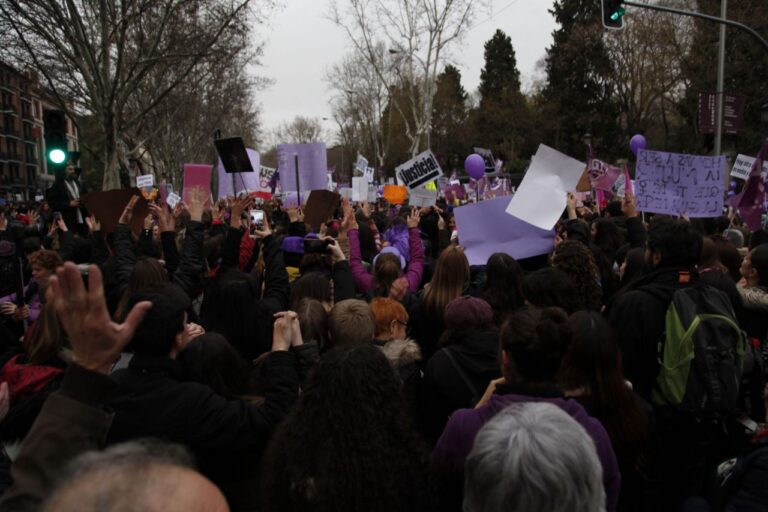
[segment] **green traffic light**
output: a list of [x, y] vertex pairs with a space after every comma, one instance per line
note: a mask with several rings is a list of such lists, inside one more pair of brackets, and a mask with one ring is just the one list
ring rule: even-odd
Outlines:
[[619, 7], [610, 17], [612, 21], [617, 21], [625, 14], [625, 10], [623, 7]]
[[52, 163], [56, 164], [60, 164], [64, 162], [66, 158], [66, 153], [60, 149], [54, 149], [49, 152], [49, 158]]

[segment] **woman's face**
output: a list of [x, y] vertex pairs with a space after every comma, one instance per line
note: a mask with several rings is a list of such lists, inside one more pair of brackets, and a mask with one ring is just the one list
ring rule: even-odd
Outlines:
[[32, 268], [32, 275], [35, 280], [39, 283], [43, 283], [51, 276], [52, 272], [45, 268], [40, 266], [34, 265]]
[[159, 241], [160, 239], [160, 235], [159, 226], [155, 225], [153, 227], [152, 233], [152, 237], [154, 241]]
[[391, 330], [392, 339], [399, 340], [406, 339], [407, 335], [407, 322], [399, 320], [394, 320], [391, 324]]

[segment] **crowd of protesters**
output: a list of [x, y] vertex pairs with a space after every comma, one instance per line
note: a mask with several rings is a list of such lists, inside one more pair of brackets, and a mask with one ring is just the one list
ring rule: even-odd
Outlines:
[[[569, 198], [550, 254], [518, 260], [505, 253], [494, 253], [483, 266], [469, 265], [449, 203], [425, 208], [343, 201], [317, 230], [305, 224], [301, 208], [285, 208], [278, 198], [258, 203], [251, 197], [210, 198], [198, 188], [175, 210], [156, 200], [138, 233], [130, 227], [140, 196], [133, 196], [111, 233], [82, 206], [71, 166], [63, 184], [41, 204], [5, 206], [0, 214], [0, 277], [6, 296], [0, 299], [0, 510], [451, 511], [618, 511], [689, 510], [765, 511], [768, 501], [765, 364], [768, 327], [768, 234], [748, 231], [733, 214], [707, 220], [640, 215], [631, 194], [600, 209]], [[670, 303], [678, 290], [696, 287], [726, 307], [745, 336], [738, 370], [738, 395], [725, 410], [689, 410], [657, 400]], [[251, 209], [264, 210], [264, 223], [251, 223]], [[717, 367], [722, 358], [696, 353]]]

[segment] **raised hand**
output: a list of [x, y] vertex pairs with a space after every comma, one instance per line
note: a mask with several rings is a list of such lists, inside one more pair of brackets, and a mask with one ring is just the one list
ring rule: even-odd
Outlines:
[[158, 226], [161, 232], [173, 231], [173, 221], [170, 213], [168, 209], [165, 205], [158, 205], [151, 202], [148, 207], [151, 214], [156, 218], [158, 222]]
[[408, 228], [417, 228], [419, 224], [421, 215], [418, 209], [415, 208], [411, 210], [407, 222]]
[[98, 220], [95, 216], [96, 215], [91, 215], [87, 217], [86, 216], [85, 221], [91, 233], [96, 232], [101, 230], [101, 226], [99, 221]]
[[359, 227], [354, 214], [354, 209], [349, 200], [345, 198], [342, 201], [342, 209], [344, 214], [340, 228], [342, 232], [346, 232], [355, 229], [359, 229]]
[[627, 190], [624, 197], [622, 200], [622, 212], [626, 218], [631, 218], [636, 217], [639, 215], [637, 211], [636, 201], [633, 192]]
[[101, 272], [96, 265], [89, 266], [88, 287], [86, 291], [80, 271], [73, 263], [68, 262], [57, 269], [56, 274], [50, 278], [55, 308], [62, 326], [68, 335], [73, 354], [73, 361], [87, 369], [106, 374], [130, 340], [147, 312], [152, 306], [151, 302], [145, 301], [136, 304], [128, 314], [124, 322], [119, 324], [111, 320], [105, 300]]
[[139, 199], [139, 195], [133, 195], [130, 199], [119, 219], [119, 224], [130, 224], [133, 215], [133, 211]]
[[390, 288], [389, 293], [389, 298], [397, 301], [401, 301], [405, 296], [408, 290], [408, 281], [406, 277], [400, 277], [393, 282]]
[[268, 219], [265, 215], [263, 222], [262, 230], [256, 229], [253, 232], [256, 238], [265, 238], [271, 235], [272, 233]]
[[275, 314], [276, 319], [274, 325], [272, 351], [287, 351], [292, 346], [301, 345], [303, 342], [301, 338], [300, 327], [298, 330], [298, 338], [296, 328], [298, 324], [298, 315], [292, 311], [286, 311]]
[[185, 205], [190, 214], [191, 221], [201, 221], [203, 212], [205, 208], [206, 204], [209, 199], [209, 194], [201, 187], [193, 187], [189, 194], [189, 204]]
[[253, 203], [253, 199], [249, 196], [244, 196], [244, 197], [234, 200], [231, 207], [230, 226], [234, 228], [241, 228], [241, 217], [242, 213], [249, 210]]
[[340, 246], [334, 238], [329, 236], [326, 236], [321, 238], [327, 242], [328, 242], [328, 251], [330, 252], [334, 264], [340, 261], [346, 260], [346, 257]]

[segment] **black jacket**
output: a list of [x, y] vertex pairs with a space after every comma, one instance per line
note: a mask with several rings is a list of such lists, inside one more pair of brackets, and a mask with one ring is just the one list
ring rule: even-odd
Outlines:
[[[208, 387], [197, 383], [181, 381], [181, 371], [177, 362], [167, 357], [156, 357], [138, 354], [133, 357], [128, 368], [114, 372], [111, 377], [118, 385], [108, 404], [115, 412], [114, 420], [108, 436], [108, 443], [117, 443], [142, 437], [153, 437], [187, 445], [195, 454], [200, 470], [226, 492], [229, 486], [243, 490], [241, 479], [254, 480], [259, 458], [273, 430], [288, 413], [298, 399], [299, 381], [294, 353], [276, 352], [268, 356], [266, 373], [268, 382], [265, 392], [265, 402], [261, 405], [254, 405], [242, 400], [228, 400], [218, 395]], [[226, 496], [231, 500], [242, 500], [242, 496]], [[253, 480], [250, 487], [254, 489], [259, 486]]]
[[[64, 179], [57, 179], [50, 188], [46, 191], [46, 199], [51, 209], [55, 212], [60, 212], [64, 221], [70, 230], [78, 226], [77, 211], [79, 208], [84, 221], [85, 217], [89, 214], [84, 207], [70, 207], [69, 204], [72, 199], [65, 183]], [[79, 180], [74, 180], [79, 189], [80, 199], [85, 195], [85, 191]]]
[[469, 330], [455, 335], [451, 344], [436, 351], [428, 362], [425, 370], [420, 392], [419, 422], [426, 439], [433, 444], [440, 437], [450, 415], [455, 411], [461, 408], [473, 407], [482, 396], [491, 380], [500, 377], [500, 365], [498, 360], [499, 340], [497, 331], [493, 330], [484, 332]]
[[[628, 291], [617, 297], [610, 310], [609, 320], [617, 334], [621, 350], [625, 377], [632, 382], [634, 390], [644, 399], [650, 402], [652, 389], [659, 372], [658, 353], [658, 343], [665, 328], [665, 315], [675, 291], [698, 281], [698, 275], [693, 269], [681, 268], [657, 268], [633, 283]], [[680, 271], [689, 272], [690, 283], [680, 282]]]
[[[171, 281], [180, 286], [192, 298], [196, 297], [201, 287], [200, 276], [203, 269], [203, 226], [200, 222], [190, 221], [187, 225], [186, 235], [183, 244], [181, 256], [178, 261], [178, 267], [173, 271], [169, 270]], [[137, 257], [129, 226], [124, 224], [117, 224], [114, 230], [114, 243], [116, 262], [116, 273], [118, 288], [121, 294], [126, 288]], [[170, 244], [170, 240], [166, 240], [164, 246]]]

